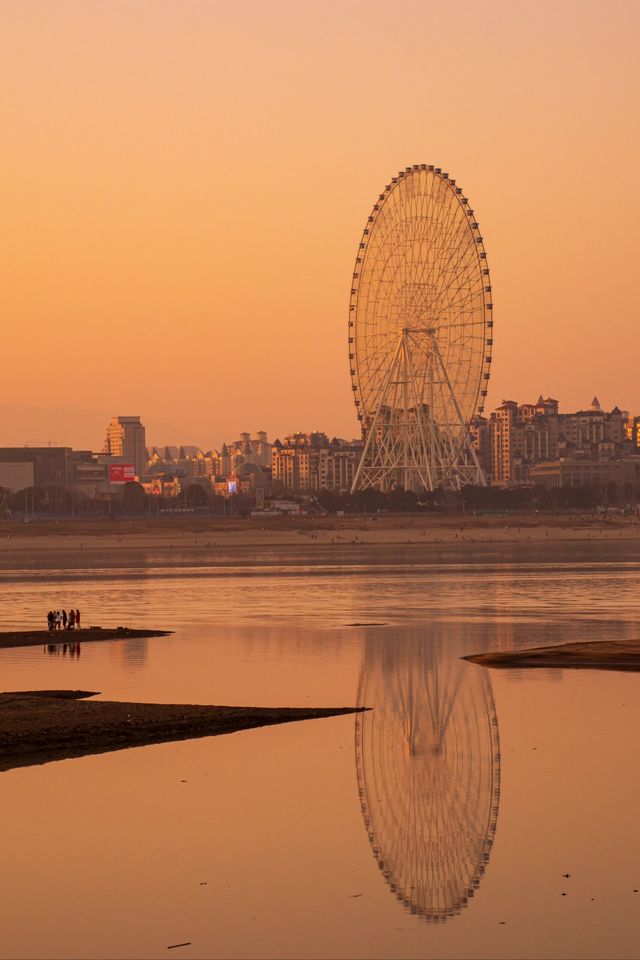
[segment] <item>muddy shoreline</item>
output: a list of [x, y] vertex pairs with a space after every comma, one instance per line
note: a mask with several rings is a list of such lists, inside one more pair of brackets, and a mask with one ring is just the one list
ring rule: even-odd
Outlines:
[[357, 712], [363, 708], [277, 708], [139, 703], [88, 700], [96, 692], [67, 690], [0, 692], [0, 772], [13, 768], [145, 745], [225, 734], [262, 726], [301, 720], [324, 718]]

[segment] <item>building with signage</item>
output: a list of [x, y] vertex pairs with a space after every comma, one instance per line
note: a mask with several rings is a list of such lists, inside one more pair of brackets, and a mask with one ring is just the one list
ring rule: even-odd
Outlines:
[[133, 482], [136, 478], [135, 467], [133, 464], [117, 463], [111, 463], [109, 466], [109, 483], [114, 484], [121, 485], [129, 482]]
[[114, 416], [107, 427], [104, 452], [112, 456], [121, 457], [126, 461], [133, 464], [135, 468], [135, 474], [139, 478], [145, 474], [147, 469], [147, 456], [145, 428], [139, 416]]

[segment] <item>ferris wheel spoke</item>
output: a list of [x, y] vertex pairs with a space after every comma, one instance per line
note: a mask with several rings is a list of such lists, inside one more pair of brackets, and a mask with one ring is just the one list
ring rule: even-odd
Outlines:
[[442, 274], [443, 264], [446, 264], [451, 258], [451, 250], [458, 247], [462, 240], [460, 236], [460, 224], [457, 218], [455, 209], [449, 208], [446, 216], [440, 226], [434, 258], [437, 269], [436, 277]]
[[[455, 220], [456, 212], [453, 204], [448, 204], [446, 208], [444, 206], [440, 206], [437, 211], [437, 218], [434, 224], [435, 231], [435, 236], [432, 241], [433, 253], [432, 252], [431, 272], [428, 278], [430, 284], [434, 282], [435, 271], [440, 268], [443, 251], [447, 244], [450, 231]], [[449, 201], [448, 189], [445, 187], [445, 197]]]
[[446, 270], [441, 270], [436, 280], [434, 293], [436, 298], [444, 298], [453, 285], [457, 284], [460, 288], [466, 287], [470, 280], [469, 274], [471, 274], [477, 257], [476, 246], [472, 239], [464, 235], [454, 255], [446, 261]]

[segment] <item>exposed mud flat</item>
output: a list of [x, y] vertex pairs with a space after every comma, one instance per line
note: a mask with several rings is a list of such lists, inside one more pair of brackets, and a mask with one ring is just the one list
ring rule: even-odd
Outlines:
[[301, 720], [322, 718], [357, 712], [362, 708], [275, 708], [139, 703], [86, 700], [96, 692], [76, 690], [41, 690], [0, 693], [0, 770], [156, 743], [224, 734], [261, 726]]

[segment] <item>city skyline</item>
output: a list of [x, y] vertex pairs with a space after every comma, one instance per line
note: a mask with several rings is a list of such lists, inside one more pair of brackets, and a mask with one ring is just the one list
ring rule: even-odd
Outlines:
[[[633, 253], [637, 237], [634, 182], [639, 139], [632, 100], [637, 84], [633, 5], [566, 2], [561, 6], [464, 3], [452, 11], [409, 2], [412, 31], [385, 15], [385, 3], [348, 4], [250, 6], [139, 4], [131, 10], [67, 2], [50, 6], [3, 5], [3, 69], [14, 107], [5, 130], [4, 160], [10, 229], [4, 237], [5, 351], [14, 359], [5, 375], [0, 406], [20, 426], [2, 442], [30, 442], [46, 408], [66, 410], [53, 441], [87, 445], [85, 410], [111, 415], [115, 388], [120, 408], [142, 410], [153, 395], [150, 435], [161, 444], [188, 421], [196, 444], [237, 432], [251, 422], [257, 401], [274, 433], [317, 425], [344, 437], [358, 434], [349, 386], [346, 333], [349, 282], [357, 243], [372, 200], [393, 169], [417, 161], [443, 164], [473, 199], [487, 241], [496, 296], [496, 353], [488, 407], [517, 391], [532, 395], [542, 381], [563, 384], [561, 404], [575, 407], [596, 387], [605, 406], [621, 395], [629, 408], [640, 406], [633, 348], [626, 349], [638, 318]], [[435, 76], [443, 93], [424, 106], [423, 90]], [[343, 91], [364, 89], [358, 112]], [[457, 58], [437, 38], [443, 35], [457, 43]], [[370, 50], [386, 51], [376, 70]], [[299, 423], [290, 423], [293, 401]]]
[[[193, 445], [202, 450], [218, 449], [232, 437], [238, 437], [248, 429], [252, 435], [264, 430], [274, 439], [302, 432], [322, 431], [330, 436], [339, 436], [347, 441], [360, 438], [360, 427], [356, 420], [351, 433], [341, 434], [330, 429], [318, 417], [318, 422], [294, 422], [291, 416], [283, 418], [284, 427], [280, 430], [272, 429], [270, 424], [249, 415], [249, 423], [243, 421], [238, 428], [225, 431], [220, 427], [202, 433], [202, 437], [194, 436], [195, 431], [175, 423], [157, 440], [154, 416], [141, 411], [140, 415], [145, 425], [148, 439], [147, 449], [170, 446]], [[61, 423], [54, 418], [54, 426], [42, 420], [45, 409], [27, 408], [34, 419], [31, 434], [11, 420], [11, 406], [0, 406], [0, 446], [68, 446], [76, 449], [101, 450], [104, 443], [104, 425], [114, 417], [113, 411], [80, 410], [82, 415], [80, 425], [74, 433], [81, 439], [77, 441], [69, 434], [60, 439], [55, 436], [55, 423]], [[610, 398], [593, 385], [575, 406], [574, 410], [589, 409], [594, 394], [600, 398], [602, 408], [608, 410], [617, 408], [635, 416], [636, 408], [615, 398]], [[551, 396], [557, 399], [561, 408], [569, 409], [570, 405], [563, 400], [563, 391], [534, 389], [533, 394]], [[518, 398], [523, 392], [519, 392], [513, 396], [506, 396], [487, 406], [485, 410], [486, 417], [502, 404]], [[60, 415], [69, 421], [69, 408], [61, 408]]]
[[[146, 427], [140, 415], [120, 415], [109, 419], [100, 452], [53, 445], [28, 447], [0, 446], [0, 497], [6, 506], [12, 496], [15, 509], [25, 508], [30, 496], [33, 514], [37, 495], [39, 510], [86, 508], [102, 510], [106, 501], [121, 501], [122, 487], [135, 480], [141, 488], [138, 509], [146, 503], [144, 495], [172, 500], [181, 497], [184, 508], [189, 497], [199, 507], [239, 492], [261, 509], [268, 496], [288, 491], [297, 497], [329, 493], [332, 506], [337, 509], [335, 497], [367, 491], [358, 487], [357, 469], [366, 451], [366, 435], [359, 439], [338, 438], [323, 431], [297, 432], [269, 438], [268, 431], [245, 432], [216, 446], [202, 448], [180, 440], [175, 444], [154, 444], [146, 440]], [[597, 396], [574, 412], [561, 410], [557, 399], [540, 395], [536, 401], [520, 403], [512, 398], [474, 420], [467, 440], [482, 476], [475, 489], [530, 487], [553, 489], [577, 487], [587, 491], [577, 495], [629, 501], [640, 498], [640, 416], [615, 406], [609, 411], [603, 408]], [[405, 487], [399, 482], [373, 492], [379, 496], [407, 491], [414, 500], [431, 489]], [[457, 489], [474, 489], [473, 477], [461, 477]]]

